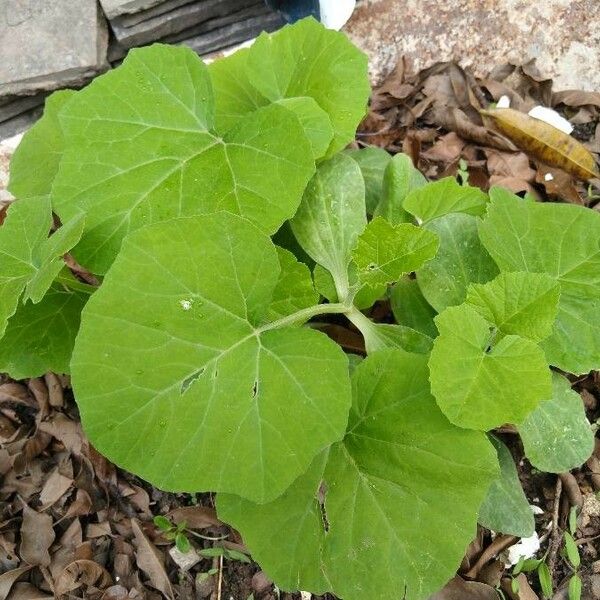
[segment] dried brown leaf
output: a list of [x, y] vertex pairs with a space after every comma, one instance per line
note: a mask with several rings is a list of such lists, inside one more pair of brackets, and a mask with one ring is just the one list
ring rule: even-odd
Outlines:
[[564, 90], [553, 94], [552, 99], [552, 105], [555, 106], [563, 105], [571, 107], [575, 107], [592, 106], [600, 109], [600, 92], [596, 92], [579, 90]]
[[90, 514], [92, 507], [92, 501], [88, 493], [82, 489], [78, 489], [75, 498], [69, 507], [64, 517], [82, 516]]
[[526, 575], [522, 573], [517, 577], [518, 585], [518, 592], [513, 592], [513, 585], [510, 578], [504, 578], [501, 583], [501, 588], [510, 600], [539, 600], [538, 595], [533, 590], [529, 584]]
[[21, 384], [13, 382], [0, 384], [0, 402], [12, 402], [25, 405], [33, 408], [37, 408], [37, 404], [26, 387]]
[[594, 157], [583, 145], [574, 138], [545, 122], [510, 108], [481, 110], [481, 112], [499, 131], [532, 157], [544, 163], [564, 170], [581, 179], [587, 180], [600, 176]]
[[40, 590], [32, 584], [24, 582], [19, 582], [14, 585], [12, 590], [6, 600], [50, 600], [54, 597]]
[[87, 445], [81, 428], [81, 424], [71, 420], [65, 415], [56, 411], [47, 421], [43, 421], [39, 426], [39, 430], [48, 434], [62, 443], [67, 451], [76, 456], [81, 455], [83, 447]]
[[6, 600], [14, 584], [25, 574], [33, 567], [30, 566], [24, 566], [11, 570], [0, 575], [0, 600]]
[[44, 485], [40, 494], [40, 500], [44, 509], [45, 509], [51, 506], [61, 498], [69, 491], [73, 483], [73, 479], [66, 477], [59, 472], [58, 469], [54, 469]]
[[108, 572], [100, 565], [96, 562], [91, 560], [77, 560], [67, 565], [55, 582], [55, 594], [59, 598], [75, 590], [92, 586], [99, 589], [104, 589], [113, 584], [112, 578]]
[[39, 513], [28, 506], [24, 504], [23, 511], [23, 518], [20, 531], [21, 537], [21, 542], [19, 551], [22, 559], [29, 565], [44, 566], [49, 566], [51, 562], [49, 551], [51, 545], [55, 538], [52, 519], [50, 515], [43, 513]]
[[446, 163], [453, 163], [459, 158], [465, 145], [465, 141], [458, 136], [455, 132], [451, 132], [438, 139], [432, 147], [421, 153], [421, 157], [427, 160]]
[[536, 174], [536, 181], [544, 186], [546, 193], [551, 197], [566, 200], [571, 203], [581, 205], [585, 203], [573, 183], [572, 177], [567, 173], [559, 169], [548, 167], [544, 165], [540, 165]]
[[152, 586], [160, 591], [168, 598], [173, 598], [173, 590], [164, 566], [163, 557], [153, 544], [149, 540], [136, 519], [131, 519], [131, 525], [135, 537], [134, 542], [136, 549], [136, 562], [140, 569], [148, 576]]
[[171, 521], [177, 524], [181, 522], [185, 521], [187, 527], [196, 530], [200, 530], [212, 527], [219, 527], [224, 524], [218, 519], [214, 508], [197, 505], [177, 508], [169, 512], [167, 516]]
[[53, 373], [49, 373], [44, 376], [44, 380], [47, 387], [49, 398], [49, 405], [55, 408], [60, 408], [64, 407], [64, 398], [62, 386], [58, 376]]
[[492, 586], [477, 582], [466, 581], [457, 575], [440, 591], [432, 596], [429, 600], [498, 600], [498, 595]]

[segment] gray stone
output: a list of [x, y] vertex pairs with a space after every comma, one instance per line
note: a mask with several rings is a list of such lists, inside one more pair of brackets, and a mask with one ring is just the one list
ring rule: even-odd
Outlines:
[[281, 17], [276, 13], [271, 13], [264, 16], [247, 19], [180, 42], [180, 44], [185, 45], [191, 48], [200, 55], [205, 55], [234, 45], [255, 37], [263, 31], [271, 32], [280, 28], [283, 24]]
[[250, 6], [259, 4], [263, 0], [199, 0], [179, 7], [169, 12], [141, 22], [131, 27], [123, 27], [116, 21], [111, 22], [111, 26], [117, 40], [122, 45], [129, 48], [145, 44], [177, 33], [205, 21], [237, 12]]
[[0, 123], [0, 140], [4, 140], [26, 131], [43, 115], [43, 106], [41, 105], [26, 112], [20, 114], [12, 118]]
[[600, 90], [600, 2], [596, 0], [546, 0], [539, 2], [527, 0], [453, 0], [447, 3], [436, 0], [362, 0], [345, 29], [354, 42], [369, 54], [372, 80], [376, 83], [392, 70], [401, 56], [408, 56], [417, 71], [438, 61], [457, 60], [464, 66], [470, 65], [477, 75], [484, 76], [495, 66], [506, 63], [523, 64], [534, 58], [539, 69], [544, 76], [554, 79], [554, 89]]
[[100, 0], [101, 6], [108, 19], [112, 19], [120, 15], [136, 13], [152, 8], [165, 2], [165, 0]]
[[0, 103], [0, 123], [13, 118], [31, 109], [42, 105], [47, 94], [48, 93], [42, 93], [31, 96], [10, 96], [10, 101]]
[[186, 4], [193, 2], [194, 0], [165, 0], [162, 3], [147, 9], [134, 13], [120, 15], [111, 19], [111, 23], [115, 23], [123, 27], [131, 27], [141, 22], [168, 12]]
[[38, 91], [78, 84], [103, 69], [106, 61], [107, 31], [95, 0], [1, 0], [0, 8], [0, 95], [28, 95]]

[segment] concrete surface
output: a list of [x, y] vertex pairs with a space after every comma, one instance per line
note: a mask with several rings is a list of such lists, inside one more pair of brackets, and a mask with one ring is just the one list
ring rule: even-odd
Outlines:
[[458, 59], [463, 66], [471, 65], [477, 75], [484, 75], [496, 66], [505, 63], [522, 64], [534, 58], [542, 74], [555, 79], [554, 90], [571, 89], [600, 90], [600, 0], [445, 0], [362, 0], [344, 29], [355, 42], [369, 54], [372, 79], [377, 82], [393, 69], [399, 57], [405, 55], [412, 59], [414, 68], [418, 70], [438, 61]]

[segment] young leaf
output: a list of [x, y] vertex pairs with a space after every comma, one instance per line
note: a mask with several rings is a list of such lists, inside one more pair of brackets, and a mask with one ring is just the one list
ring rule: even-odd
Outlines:
[[486, 320], [492, 323], [504, 334], [515, 334], [538, 342], [548, 337], [551, 333], [557, 313], [560, 294], [560, 287], [554, 278], [542, 273], [513, 272], [515, 273], [502, 273], [486, 284], [472, 284], [467, 293], [467, 303], [474, 307]]
[[440, 246], [436, 256], [417, 271], [417, 280], [425, 298], [437, 312], [441, 312], [447, 307], [462, 303], [465, 299], [468, 287], [472, 283], [484, 283], [494, 278], [498, 273], [498, 268], [479, 240], [477, 228], [478, 219], [470, 215], [457, 213], [446, 215], [427, 224], [426, 228], [439, 236]]
[[304, 264], [298, 261], [292, 253], [282, 248], [277, 247], [280, 269], [279, 279], [273, 293], [266, 320], [271, 321], [284, 317], [300, 310], [318, 304], [319, 297], [314, 287], [312, 278], [309, 268]]
[[[499, 478], [494, 481], [489, 489], [485, 500], [479, 510], [479, 523], [485, 527], [497, 532], [522, 537], [528, 537], [533, 534], [535, 527], [534, 516], [528, 501], [521, 486], [515, 464], [511, 454], [507, 447], [497, 438], [490, 436], [491, 441], [496, 449], [501, 470]], [[519, 575], [515, 570], [514, 575]]]
[[402, 278], [391, 288], [390, 297], [391, 306], [396, 322], [401, 325], [409, 327], [422, 333], [432, 338], [437, 337], [438, 332], [434, 322], [435, 311], [425, 299], [416, 280], [405, 277]]
[[344, 34], [329, 30], [310, 17], [285, 27], [273, 34], [262, 33], [251, 48], [215, 62], [210, 67], [217, 103], [217, 126], [219, 131], [226, 131], [243, 115], [259, 107], [286, 98], [311, 96], [328, 115], [334, 130], [334, 137], [328, 151], [328, 156], [335, 154], [354, 139], [357, 126], [365, 114], [370, 91], [367, 70], [367, 57], [351, 43]]
[[383, 197], [375, 212], [375, 216], [381, 216], [393, 225], [412, 221], [411, 215], [405, 210], [404, 203], [406, 199], [413, 191], [423, 187], [427, 184], [427, 180], [414, 166], [409, 156], [399, 153], [394, 156], [386, 168], [383, 181]]
[[[101, 288], [94, 294], [85, 310], [72, 361], [73, 384], [86, 433], [96, 448], [116, 463], [163, 489], [182, 491], [217, 490], [235, 493], [262, 503], [278, 496], [307, 468], [317, 452], [343, 435], [350, 401], [348, 362], [340, 348], [323, 334], [309, 329], [262, 324], [279, 279], [280, 266], [275, 246], [261, 231], [244, 219], [228, 213], [178, 219], [146, 227], [129, 236]], [[282, 390], [285, 390], [285, 410], [282, 410]]]
[[[452, 577], [474, 532], [477, 510], [491, 481], [497, 473], [496, 459], [492, 447], [483, 435], [453, 427], [438, 410], [428, 388], [426, 357], [408, 354], [398, 350], [388, 350], [371, 355], [356, 368], [353, 377], [354, 401], [346, 438], [316, 459], [308, 472], [297, 480], [280, 498], [266, 505], [258, 505], [227, 495], [218, 495], [218, 515], [240, 530], [254, 557], [269, 576], [284, 590], [306, 589], [316, 594], [330, 591], [348, 600], [365, 600], [365, 588], [373, 600], [392, 598], [402, 589], [411, 600], [426, 599]], [[453, 506], [452, 527], [448, 527], [448, 502]], [[441, 497], [438, 486], [444, 486], [445, 493]]]
[[176, 546], [179, 552], [186, 554], [191, 550], [191, 546], [190, 542], [188, 538], [184, 533], [178, 532], [176, 535], [175, 540]]
[[54, 284], [39, 303], [34, 304], [30, 301], [19, 305], [15, 313], [9, 320], [0, 345], [0, 371], [7, 373], [14, 379], [21, 379], [40, 376], [50, 371], [67, 374], [70, 372], [70, 362], [76, 335], [79, 329], [81, 312], [89, 295], [69, 290]]
[[570, 382], [563, 376], [553, 372], [552, 381], [552, 394], [550, 399], [543, 402], [529, 415], [519, 427], [519, 432], [521, 436], [527, 458], [535, 467], [544, 472], [561, 473], [581, 466], [592, 454], [594, 447], [594, 435], [586, 416], [582, 400], [578, 393], [572, 390]]
[[10, 165], [10, 176], [8, 188], [13, 195], [21, 200], [32, 197], [49, 195], [63, 153], [64, 141], [58, 117], [59, 112], [76, 92], [69, 90], [62, 90], [54, 93], [47, 98], [42, 118], [26, 132], [12, 157]]
[[547, 599], [551, 598], [553, 593], [553, 583], [552, 576], [548, 567], [546, 563], [542, 562], [539, 567], [537, 572], [538, 574], [538, 578], [542, 592], [544, 598]]
[[353, 249], [360, 234], [366, 226], [364, 179], [356, 162], [346, 155], [340, 154], [318, 166], [317, 172], [307, 187], [297, 212], [291, 222], [293, 232], [303, 249], [319, 264], [326, 268], [332, 275], [339, 295], [344, 296], [348, 293], [348, 267]]
[[405, 326], [388, 324], [375, 323], [366, 318], [352, 321], [364, 337], [366, 350], [370, 354], [379, 350], [390, 348], [396, 348], [409, 352], [419, 354], [429, 354], [433, 346], [433, 340], [428, 336], [420, 332]]
[[581, 600], [582, 588], [582, 580], [578, 574], [573, 574], [570, 579], [568, 589], [569, 596], [569, 600]]
[[348, 150], [347, 154], [357, 162], [361, 170], [364, 179], [366, 195], [365, 198], [367, 214], [372, 215], [381, 201], [383, 192], [383, 187], [384, 173], [392, 157], [390, 154], [381, 148], [370, 146], [356, 150]]
[[564, 532], [565, 553], [568, 559], [571, 564], [575, 569], [579, 568], [581, 561], [579, 551], [572, 535], [568, 532]]
[[487, 216], [479, 228], [482, 242], [503, 271], [523, 271], [548, 274], [560, 283], [560, 298], [557, 318], [552, 335], [542, 343], [550, 364], [568, 372], [580, 374], [600, 367], [600, 249], [598, 243], [600, 236], [600, 213], [577, 205], [532, 202], [493, 188], [491, 195], [492, 200]]
[[29, 298], [38, 303], [50, 287], [54, 279], [64, 265], [62, 257], [78, 239], [81, 232], [82, 222], [80, 218], [74, 219], [73, 224], [62, 228], [49, 238], [48, 236], [52, 222], [52, 214], [48, 197], [31, 197], [24, 200], [16, 200], [9, 208], [6, 219], [0, 230], [0, 337], [3, 333], [8, 319], [15, 313], [21, 295], [25, 301]]
[[407, 223], [402, 223], [394, 226], [381, 217], [376, 217], [367, 226], [358, 239], [356, 247], [353, 251], [352, 258], [358, 269], [358, 279], [360, 283], [375, 287], [385, 286], [394, 283], [399, 280], [402, 275], [414, 271], [433, 258], [437, 251], [439, 244], [438, 238], [434, 233]]
[[302, 126], [293, 112], [277, 104], [268, 106], [249, 115], [222, 137], [213, 132], [214, 101], [209, 74], [200, 59], [191, 50], [180, 47], [155, 45], [131, 51], [121, 66], [99, 77], [73, 97], [60, 113], [66, 148], [53, 188], [52, 196], [54, 209], [65, 222], [80, 212], [87, 214], [85, 236], [74, 253], [78, 261], [100, 275], [106, 271], [114, 259], [126, 234], [146, 224], [179, 216], [188, 216], [225, 210], [247, 217], [265, 232], [273, 233], [295, 212], [306, 184], [315, 170], [311, 147]]
[[477, 216], [485, 215], [488, 201], [487, 195], [478, 188], [467, 185], [460, 185], [454, 177], [447, 177], [411, 191], [404, 201], [404, 208], [410, 213], [425, 223], [451, 213], [462, 213]]
[[429, 363], [431, 374], [432, 391], [441, 409], [451, 422], [461, 427], [488, 430], [506, 423], [520, 424], [538, 405], [551, 394], [551, 375], [542, 351], [533, 341], [509, 334], [495, 344], [493, 329], [469, 304], [448, 308], [434, 319], [441, 335], [435, 339]]

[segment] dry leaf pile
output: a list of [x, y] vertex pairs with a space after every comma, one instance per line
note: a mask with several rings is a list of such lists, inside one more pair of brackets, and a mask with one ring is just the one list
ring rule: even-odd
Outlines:
[[[166, 494], [117, 469], [91, 447], [82, 431], [67, 379], [52, 374], [20, 383], [0, 378], [0, 600], [33, 600], [45, 598], [107, 600], [176, 598], [180, 599], [267, 600], [300, 598], [300, 594], [278, 594], [264, 574], [255, 566], [228, 559], [202, 556], [195, 551], [217, 545], [243, 552], [242, 539], [217, 520], [210, 495]], [[513, 109], [526, 113], [537, 104], [554, 107], [575, 125], [574, 135], [591, 152], [600, 153], [600, 94], [580, 91], [552, 92], [552, 81], [541, 78], [533, 63], [519, 67], [504, 65], [480, 80], [454, 63], [441, 63], [419, 73], [412, 73], [404, 60], [374, 94], [369, 114], [361, 126], [356, 145], [377, 145], [392, 152], [405, 151], [428, 177], [437, 178], [467, 171], [470, 183], [486, 189], [496, 184], [543, 199], [554, 198], [600, 208], [599, 199], [565, 162], [549, 166], [543, 153], [529, 152], [526, 144], [508, 138], [484, 121], [480, 111], [506, 94]], [[577, 535], [583, 560], [584, 598], [600, 598], [600, 505], [594, 493], [600, 490], [600, 447], [582, 470], [557, 477], [533, 472], [523, 460], [518, 439], [509, 428], [501, 434], [514, 453], [528, 498], [544, 512], [536, 518], [543, 548], [548, 550], [558, 590], [556, 598], [565, 598], [569, 572], [559, 552], [562, 531], [566, 526], [570, 506], [581, 506]], [[458, 576], [430, 600], [496, 600], [497, 585], [510, 600], [537, 600], [539, 587], [520, 574], [518, 593], [512, 589], [502, 553], [518, 540], [480, 530], [467, 552]], [[152, 524], [154, 515], [166, 515], [174, 524], [185, 522], [193, 549], [183, 554]], [[592, 422], [599, 418], [600, 378], [595, 374], [576, 382]], [[327, 332], [353, 351], [362, 349], [362, 337], [341, 323], [331, 322]], [[377, 321], [389, 318], [389, 305], [375, 306]]]

